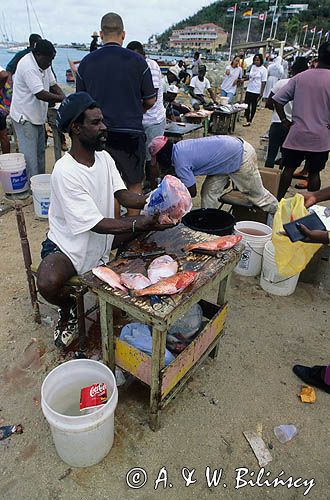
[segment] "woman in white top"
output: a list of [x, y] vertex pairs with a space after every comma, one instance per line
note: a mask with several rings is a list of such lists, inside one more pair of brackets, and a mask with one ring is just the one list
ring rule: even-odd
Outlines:
[[268, 76], [266, 85], [263, 94], [263, 98], [266, 99], [268, 98], [270, 94], [272, 89], [279, 80], [283, 79], [284, 70], [283, 69], [282, 62], [282, 58], [279, 56], [276, 57], [272, 56], [273, 57], [273, 61], [269, 64], [268, 69]]
[[238, 80], [242, 78], [242, 69], [240, 66], [240, 56], [235, 56], [232, 61], [231, 64], [226, 67], [225, 76], [223, 81], [221, 85], [221, 89], [220, 94], [223, 97], [229, 97], [229, 103], [231, 103], [236, 93]]
[[263, 56], [260, 54], [256, 54], [253, 59], [253, 64], [250, 71], [249, 75], [249, 79], [245, 98], [245, 102], [248, 106], [245, 112], [245, 117], [248, 122], [242, 126], [250, 126], [256, 111], [257, 106], [258, 102], [261, 98], [266, 84], [267, 78], [267, 71], [263, 64]]

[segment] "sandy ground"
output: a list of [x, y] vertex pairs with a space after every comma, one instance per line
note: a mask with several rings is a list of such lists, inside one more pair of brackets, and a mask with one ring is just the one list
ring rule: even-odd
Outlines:
[[[0, 425], [20, 423], [24, 426], [24, 433], [0, 442], [0, 499], [114, 499], [203, 499], [214, 498], [255, 500], [274, 499], [301, 499], [310, 486], [292, 487], [257, 487], [240, 482], [236, 485], [237, 469], [246, 467], [253, 481], [259, 470], [258, 463], [242, 432], [247, 430], [258, 431], [271, 449], [273, 460], [267, 467], [271, 480], [284, 471], [283, 477], [314, 479], [315, 484], [306, 497], [317, 500], [329, 499], [329, 461], [330, 457], [329, 432], [329, 395], [317, 390], [317, 402], [313, 405], [302, 404], [296, 396], [301, 384], [291, 371], [293, 364], [327, 364], [330, 358], [329, 339], [329, 262], [322, 262], [319, 282], [314, 285], [299, 283], [294, 295], [287, 298], [270, 296], [261, 289], [257, 279], [234, 276], [229, 297], [230, 312], [226, 330], [221, 342], [219, 356], [215, 361], [210, 359], [200, 368], [178, 396], [162, 413], [162, 429], [156, 433], [151, 432], [147, 424], [148, 390], [136, 381], [120, 390], [115, 422], [115, 443], [109, 455], [97, 466], [84, 469], [70, 469], [56, 454], [49, 428], [40, 409], [40, 386], [47, 373], [60, 362], [60, 358], [52, 343], [51, 326], [37, 325], [33, 321], [14, 214], [10, 212], [0, 217], [1, 273], [2, 279], [0, 309], [0, 355], [2, 382], [0, 386]], [[25, 207], [28, 231], [34, 259], [38, 259], [40, 243], [47, 229], [47, 223], [35, 220], [32, 205]], [[259, 111], [251, 129], [237, 128], [237, 132], [257, 147], [260, 134], [268, 127], [269, 111]], [[288, 445], [279, 444], [273, 433], [274, 426], [291, 422], [298, 427], [298, 434]], [[148, 474], [148, 483], [140, 489], [129, 488], [125, 482], [126, 473], [133, 467], [142, 467]], [[204, 472], [208, 465], [212, 469], [224, 469], [219, 487], [208, 487]], [[187, 487], [181, 472], [184, 467], [193, 470], [195, 483]], [[162, 467], [167, 468], [167, 488], [164, 481], [157, 486], [156, 480]], [[323, 185], [330, 185], [329, 169], [323, 177]], [[52, 151], [48, 149], [48, 164], [52, 162]]]

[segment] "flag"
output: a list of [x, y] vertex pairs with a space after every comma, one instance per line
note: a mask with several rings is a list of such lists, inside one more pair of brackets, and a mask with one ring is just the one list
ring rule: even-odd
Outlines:
[[236, 5], [233, 6], [228, 8], [227, 7], [227, 12], [235, 12], [236, 8]]
[[304, 25], [302, 28], [302, 30], [306, 31], [308, 29], [308, 25]]
[[260, 21], [264, 21], [266, 17], [266, 13], [262, 13], [258, 15], [258, 20]]
[[252, 15], [252, 9], [250, 9], [248, 10], [243, 13], [243, 17], [251, 17]]
[[311, 33], [315, 33], [316, 31], [316, 26], [310, 30]]

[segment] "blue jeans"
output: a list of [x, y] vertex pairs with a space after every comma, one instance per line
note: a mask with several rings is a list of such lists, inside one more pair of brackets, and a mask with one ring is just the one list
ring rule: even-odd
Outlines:
[[28, 176], [29, 180], [32, 176], [45, 173], [45, 134], [44, 125], [35, 125], [27, 121], [20, 123], [12, 120], [15, 131], [18, 139], [19, 147], [19, 151], [24, 154]]
[[229, 103], [231, 103], [235, 95], [235, 93], [229, 92], [224, 91], [226, 90], [221, 89], [220, 92], [220, 96], [223, 97], [228, 97], [229, 99]]

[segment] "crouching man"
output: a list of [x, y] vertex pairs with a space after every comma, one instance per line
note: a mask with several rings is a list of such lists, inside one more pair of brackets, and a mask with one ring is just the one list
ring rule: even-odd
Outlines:
[[253, 204], [270, 213], [275, 213], [278, 203], [276, 199], [263, 185], [261, 177], [257, 167], [257, 157], [254, 148], [247, 142], [237, 137], [223, 136], [217, 136], [181, 141], [175, 144], [162, 135], [153, 139], [149, 146], [154, 170], [153, 175], [156, 177], [168, 174], [176, 175], [188, 189], [193, 198], [197, 195], [195, 176], [206, 176], [201, 189], [201, 202], [202, 208], [219, 208], [219, 198], [222, 194], [229, 179], [231, 179], [240, 192], [244, 193]]
[[75, 275], [84, 273], [96, 266], [108, 261], [110, 250], [125, 238], [129, 239], [137, 233], [152, 230], [163, 230], [170, 226], [160, 226], [154, 218], [145, 216], [127, 217], [118, 219], [114, 219], [114, 199], [127, 208], [142, 209], [145, 203], [145, 197], [127, 190], [111, 156], [103, 149], [106, 143], [107, 131], [100, 108], [87, 92], [78, 92], [67, 97], [62, 103], [58, 111], [57, 124], [59, 130], [70, 134], [72, 145], [71, 150], [56, 162], [51, 178], [51, 201], [49, 211], [49, 231], [46, 239], [42, 244], [42, 261], [39, 267], [37, 283], [39, 291], [47, 301], [59, 307], [59, 319], [54, 332], [55, 346], [60, 347], [67, 347], [78, 333], [78, 325], [75, 301], [64, 286], [68, 279]]

